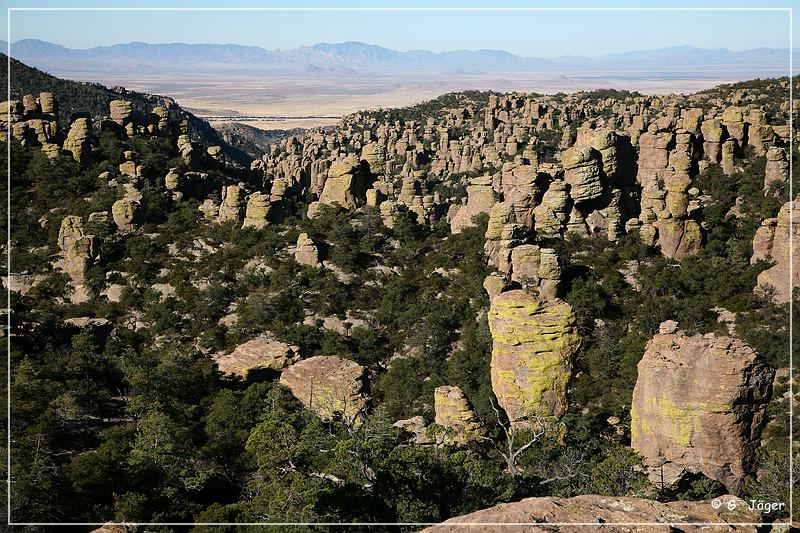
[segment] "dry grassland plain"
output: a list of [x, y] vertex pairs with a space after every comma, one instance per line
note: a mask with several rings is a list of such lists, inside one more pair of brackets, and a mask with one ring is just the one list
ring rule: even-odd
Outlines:
[[224, 73], [183, 72], [166, 74], [131, 72], [85, 72], [71, 70], [52, 74], [78, 80], [98, 82], [108, 86], [120, 85], [133, 90], [172, 97], [183, 107], [208, 120], [213, 124], [223, 122], [240, 122], [265, 130], [329, 126], [335, 124], [341, 116], [361, 110], [408, 106], [449, 92], [472, 89], [505, 92], [533, 92], [544, 93], [571, 92], [606, 88], [631, 90], [647, 94], [691, 93], [741, 78], [742, 72], [660, 72], [654, 73], [588, 72], [567, 76], [550, 73], [500, 72], [468, 74], [458, 73], [374, 73], [309, 75], [295, 72], [250, 72], [241, 70]]

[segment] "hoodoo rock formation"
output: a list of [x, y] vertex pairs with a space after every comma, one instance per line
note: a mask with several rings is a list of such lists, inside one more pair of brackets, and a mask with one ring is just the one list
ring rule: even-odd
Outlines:
[[[754, 236], [752, 263], [762, 259], [775, 264], [759, 274], [756, 290], [771, 289], [775, 301], [779, 303], [786, 303], [790, 300], [793, 288], [800, 287], [800, 219], [800, 196], [793, 201], [785, 203], [778, 214], [777, 218], [764, 220]], [[790, 215], [794, 222], [790, 229]], [[790, 243], [794, 254], [790, 256]], [[790, 262], [792, 263], [790, 277]]]
[[[593, 494], [655, 495], [662, 499], [717, 491], [716, 479], [732, 494], [778, 498], [785, 427], [776, 407], [788, 404], [789, 369], [782, 365], [787, 307], [787, 303], [800, 280], [800, 232], [788, 221], [800, 219], [800, 200], [785, 196], [792, 157], [790, 118], [800, 107], [781, 100], [795, 79], [767, 79], [717, 87], [693, 94], [648, 96], [619, 89], [549, 95], [464, 91], [401, 109], [377, 109], [350, 114], [331, 127], [285, 132], [232, 128], [223, 140], [210, 125], [165, 98], [56, 79], [25, 70], [13, 90], [14, 100], [0, 105], [0, 134], [14, 158], [10, 168], [12, 269], [3, 284], [17, 294], [5, 334], [15, 341], [11, 372], [20, 434], [13, 443], [20, 476], [12, 491], [25, 518], [58, 517], [91, 522], [96, 512], [115, 512], [133, 520], [172, 515], [177, 519], [294, 522], [300, 520], [433, 521], [524, 494], [587, 496], [534, 498], [455, 518], [442, 528], [459, 530], [466, 522], [523, 523], [526, 531], [554, 531], [557, 523], [582, 522], [611, 531], [653, 531], [652, 522], [691, 532], [687, 522], [711, 522], [716, 530], [745, 531], [762, 517], [731, 495], [718, 510], [709, 502], [664, 502]], [[696, 326], [728, 333], [688, 335], [671, 320], [645, 345], [654, 317], [675, 307]], [[257, 153], [241, 167], [229, 142]], [[40, 443], [39, 433], [56, 428], [57, 441]], [[751, 265], [741, 254], [752, 237]], [[118, 463], [125, 472], [109, 476], [108, 465]], [[63, 95], [62, 118], [54, 94]]]
[[492, 298], [488, 318], [493, 341], [491, 376], [493, 389], [500, 405], [505, 411], [513, 427], [523, 427], [534, 417], [559, 418], [565, 413], [567, 406], [567, 385], [571, 376], [572, 358], [579, 347], [581, 340], [577, 330], [575, 316], [570, 305], [558, 299], [543, 299], [527, 291], [518, 289], [500, 293]]
[[319, 251], [317, 246], [307, 233], [301, 233], [298, 237], [294, 256], [297, 263], [307, 266], [319, 266]]
[[644, 457], [652, 482], [671, 486], [687, 472], [701, 473], [724, 484], [730, 492], [740, 493], [745, 476], [752, 472], [755, 451], [758, 446], [767, 405], [770, 400], [774, 370], [751, 348], [739, 339], [711, 334], [688, 336], [677, 330], [675, 322], [664, 322], [660, 332], [648, 342], [645, 353], [638, 366], [638, 378], [634, 389], [631, 410], [631, 446]]
[[99, 257], [98, 247], [95, 241], [95, 237], [86, 233], [81, 218], [77, 216], [65, 216], [61, 223], [58, 239], [58, 244], [63, 256], [63, 269], [75, 283], [83, 283], [86, 271]]

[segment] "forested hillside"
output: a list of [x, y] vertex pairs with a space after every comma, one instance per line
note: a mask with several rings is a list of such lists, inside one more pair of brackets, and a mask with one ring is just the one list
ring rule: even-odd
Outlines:
[[[164, 99], [60, 80], [15, 62], [0, 160], [10, 142], [11, 266], [5, 281], [11, 292], [11, 518], [17, 522], [328, 522], [431, 523], [529, 497], [605, 496], [620, 502], [692, 502], [726, 496], [788, 502], [788, 432], [789, 300], [798, 303], [796, 258], [788, 254], [790, 211], [797, 220], [800, 202], [789, 197], [789, 167], [798, 150], [790, 142], [787, 78], [736, 85], [695, 95], [648, 96], [616, 91], [554, 95], [453, 93], [412, 108], [357, 113], [334, 127], [278, 139], [246, 169], [197, 120]], [[735, 518], [702, 503], [703, 519], [722, 522], [782, 520], [787, 510], [764, 514], [742, 508]], [[359, 528], [413, 532], [417, 525]]]

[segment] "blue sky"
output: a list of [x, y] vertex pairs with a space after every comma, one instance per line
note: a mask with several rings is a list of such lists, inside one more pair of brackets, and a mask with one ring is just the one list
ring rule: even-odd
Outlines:
[[[78, 48], [134, 41], [150, 42], [231, 43], [284, 49], [321, 42], [361, 41], [401, 50], [418, 49], [441, 50], [495, 48], [525, 56], [552, 57], [563, 55], [593, 55], [687, 44], [694, 46], [738, 50], [762, 47], [786, 48], [789, 40], [788, 12], [744, 11], [664, 11], [446, 12], [376, 12], [372, 11], [308, 12], [211, 12], [13, 11], [11, 18], [11, 39], [36, 38]], [[491, 7], [491, 0], [466, 2], [406, 0], [402, 2], [352, 1], [346, 2], [278, 2], [241, 0], [232, 5], [239, 7], [392, 7]], [[705, 7], [734, 8], [759, 7], [759, 1], [651, 2], [646, 0], [607, 2], [527, 2], [510, 0], [497, 5], [508, 7]], [[6, 0], [5, 5], [12, 8], [49, 7], [219, 7], [226, 4], [225, 0], [163, 1], [144, 0], [124, 2], [89, 0], [76, 1]], [[769, 7], [792, 7], [791, 0], [768, 3]], [[2, 24], [2, 39], [8, 39], [7, 25]]]

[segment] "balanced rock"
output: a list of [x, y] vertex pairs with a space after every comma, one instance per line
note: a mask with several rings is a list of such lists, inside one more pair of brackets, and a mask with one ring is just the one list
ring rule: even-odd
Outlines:
[[600, 197], [603, 191], [603, 186], [601, 182], [601, 168], [598, 152], [589, 146], [571, 148], [564, 152], [562, 162], [564, 170], [564, 180], [570, 187], [569, 195], [577, 205], [581, 203]]
[[51, 92], [41, 92], [39, 98], [39, 103], [41, 111], [44, 114], [52, 115], [56, 116], [58, 113], [58, 103]]
[[534, 417], [559, 418], [567, 411], [567, 386], [571, 373], [573, 356], [582, 342], [577, 330], [576, 318], [570, 305], [558, 299], [544, 300], [524, 290], [518, 289], [500, 293], [492, 299], [488, 316], [493, 342], [491, 369], [492, 386], [499, 403], [506, 412], [512, 428], [524, 426]]
[[724, 336], [705, 335], [687, 336], [672, 323], [649, 341], [638, 367], [638, 378], [634, 389], [631, 411], [631, 446], [644, 457], [652, 480], [670, 486], [681, 479], [685, 472], [701, 473], [724, 484], [729, 491], [740, 493], [746, 475], [752, 472], [754, 455], [758, 446], [766, 408], [770, 399], [774, 370], [751, 348], [741, 340]]
[[233, 374], [246, 377], [251, 370], [264, 369], [279, 371], [284, 369], [299, 360], [299, 348], [280, 341], [269, 334], [257, 337], [237, 346], [230, 354], [218, 354], [214, 358], [221, 372]]
[[435, 389], [434, 394], [435, 424], [444, 427], [444, 432], [440, 439], [441, 444], [452, 445], [463, 445], [479, 439], [483, 434], [483, 429], [472, 408], [462, 390], [456, 386], [440, 386]]
[[116, 201], [112, 206], [112, 217], [119, 230], [124, 233], [128, 233], [135, 230], [135, 220], [137, 216], [139, 205], [139, 203], [131, 198], [123, 198]]
[[317, 246], [307, 233], [301, 233], [298, 237], [294, 256], [297, 263], [308, 266], [319, 266], [319, 252]]
[[365, 379], [365, 368], [353, 361], [335, 356], [315, 356], [292, 365], [281, 374], [280, 380], [306, 408], [313, 411], [325, 421], [340, 417], [347, 423], [358, 422], [363, 416], [368, 400]]

